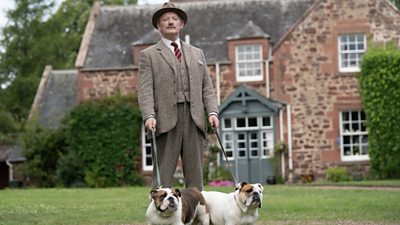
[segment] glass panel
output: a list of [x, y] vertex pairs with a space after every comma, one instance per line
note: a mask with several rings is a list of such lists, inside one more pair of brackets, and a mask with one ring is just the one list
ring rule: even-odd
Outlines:
[[263, 123], [263, 127], [270, 127], [271, 125], [271, 118], [269, 117], [263, 117], [262, 119]]
[[258, 151], [254, 150], [251, 151], [251, 156], [253, 157], [257, 157], [258, 155]]
[[368, 145], [362, 145], [361, 148], [361, 154], [363, 155], [367, 155], [368, 153]]
[[224, 119], [224, 128], [232, 128], [232, 125], [230, 117], [229, 119]]
[[352, 125], [352, 131], [355, 132], [359, 132], [360, 131], [359, 128], [359, 124], [357, 122], [353, 122]]
[[350, 144], [350, 136], [343, 136], [343, 144]]
[[354, 121], [359, 120], [359, 115], [358, 111], [354, 111], [352, 112], [351, 113], [351, 120]]
[[345, 146], [344, 149], [344, 155], [347, 156], [351, 155], [351, 148], [349, 146]]
[[246, 156], [245, 151], [239, 151], [239, 157], [245, 157]]
[[252, 117], [248, 118], [248, 124], [249, 122], [248, 126], [251, 127], [257, 127], [258, 126], [258, 122], [257, 117]]
[[237, 118], [236, 121], [237, 127], [246, 127], [246, 122], [245, 118]]

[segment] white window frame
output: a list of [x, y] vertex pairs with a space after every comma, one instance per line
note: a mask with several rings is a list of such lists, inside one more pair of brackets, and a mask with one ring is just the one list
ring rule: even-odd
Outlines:
[[153, 169], [153, 163], [152, 165], [148, 165], [146, 164], [147, 160], [146, 161], [147, 157], [153, 158], [152, 157], [151, 152], [150, 154], [146, 154], [146, 147], [150, 147], [151, 149], [151, 143], [149, 142], [145, 142], [147, 141], [146, 137], [146, 133], [144, 127], [145, 126], [142, 126], [141, 131], [141, 140], [142, 146], [141, 144], [142, 152], [142, 167], [143, 171], [152, 171]]
[[[232, 132], [224, 132], [223, 135], [223, 144], [225, 151], [227, 155], [228, 160], [230, 161], [234, 160], [234, 153], [235, 143], [235, 139], [234, 135], [236, 135]], [[226, 136], [229, 135], [231, 136], [231, 139], [229, 140], [227, 140]], [[227, 145], [228, 143], [231, 144], [232, 148], [228, 148]], [[229, 153], [231, 154], [228, 154]], [[229, 156], [230, 155], [232, 156]]]
[[[236, 70], [236, 81], [241, 82], [258, 81], [262, 81], [263, 79], [263, 64], [262, 45], [260, 44], [242, 44], [244, 45], [239, 45], [235, 46], [235, 50]], [[244, 53], [240, 52], [239, 52], [241, 48], [247, 49], [245, 48], [250, 47], [253, 49], [249, 52], [246, 52], [244, 49]], [[259, 69], [260, 73], [261, 74], [249, 74], [250, 71], [254, 71]], [[260, 58], [252, 59], [248, 59], [248, 56], [253, 57], [254, 57], [256, 53], [257, 54], [261, 57]], [[244, 55], [245, 59], [240, 59], [239, 54]], [[244, 71], [245, 75], [240, 75], [240, 71]], [[245, 68], [243, 69], [240, 68], [240, 65], [244, 65]], [[258, 47], [258, 51], [253, 48]]]
[[[274, 149], [273, 148], [274, 144], [273, 121], [273, 117], [270, 115], [263, 116], [262, 114], [257, 116], [241, 116], [225, 118], [222, 119], [222, 134], [223, 136], [222, 141], [225, 148], [227, 142], [231, 142], [233, 147], [232, 149], [224, 149], [228, 152], [228, 151], [232, 152], [232, 157], [228, 157], [228, 160], [234, 160], [236, 156], [238, 159], [250, 157], [248, 158], [269, 158], [273, 157], [274, 153]], [[244, 132], [248, 133], [250, 131], [258, 131], [258, 148], [261, 149], [261, 153], [259, 152], [257, 157], [251, 156], [251, 146], [247, 146], [249, 150], [246, 152], [246, 156], [239, 157], [238, 146], [238, 139], [237, 137], [238, 133]], [[263, 133], [271, 134], [270, 138], [266, 141], [271, 145], [266, 147], [269, 153], [267, 156], [265, 152]], [[237, 119], [241, 118], [245, 120], [245, 127], [237, 127]], [[257, 126], [249, 127], [249, 118], [256, 118], [257, 122]], [[264, 126], [262, 123], [263, 118], [269, 118], [270, 122], [269, 126]], [[231, 120], [232, 127], [226, 128], [224, 124], [226, 119]], [[228, 141], [226, 141], [225, 135], [228, 134], [232, 135], [234, 142]], [[246, 136], [246, 144], [251, 144], [251, 142]]]
[[[362, 139], [363, 136], [368, 136], [368, 134], [367, 130], [363, 131], [361, 129], [363, 122], [365, 127], [365, 120], [361, 120], [361, 111], [363, 110], [348, 110], [346, 111], [342, 111], [339, 113], [340, 121], [340, 144], [341, 160], [344, 161], [363, 161], [370, 160], [369, 156], [368, 154], [360, 155], [345, 155], [344, 152], [345, 145], [344, 143], [344, 139], [345, 137], [349, 137], [352, 143], [352, 138], [355, 137], [359, 137], [359, 143], [357, 144], [350, 143], [349, 147], [352, 149], [358, 145], [359, 151], [360, 153], [363, 145]], [[349, 121], [343, 121], [343, 113], [348, 113], [351, 115], [352, 112], [358, 112], [358, 120], [354, 120], [351, 118], [349, 118]], [[349, 128], [350, 126], [351, 128], [351, 124], [356, 122], [357, 124], [358, 122], [359, 130], [344, 130], [344, 124], [350, 124]], [[368, 143], [366, 144], [367, 148], [368, 148]]]
[[[351, 72], [359, 72], [361, 71], [360, 64], [362, 56], [363, 56], [367, 49], [366, 35], [361, 33], [357, 33], [353, 34], [344, 34], [338, 35], [338, 50], [339, 72], [346, 72], [344, 73]], [[350, 65], [344, 66], [343, 63], [344, 59], [343, 58], [345, 54], [350, 58], [352, 57], [354, 58], [356, 62], [354, 66]], [[357, 38], [361, 36], [362, 36], [362, 41], [360, 42]], [[354, 37], [354, 42], [348, 40], [352, 37]], [[346, 42], [342, 42], [342, 38], [346, 38]], [[363, 49], [359, 49], [359, 45], [363, 45]], [[354, 49], [350, 49], [349, 50], [350, 46], [354, 46]], [[348, 63], [350, 63], [350, 60], [348, 60]], [[343, 49], [342, 46], [345, 48], [347, 49]]]
[[[271, 129], [263, 130], [261, 132], [261, 146], [262, 150], [261, 157], [264, 158], [269, 158], [273, 157], [274, 153], [274, 134], [272, 128]], [[264, 147], [264, 143], [268, 143], [270, 145], [265, 146]], [[268, 150], [269, 154], [265, 154]], [[271, 138], [267, 138], [270, 136], [268, 135], [269, 133]], [[265, 139], [264, 137], [264, 133], [266, 137]]]

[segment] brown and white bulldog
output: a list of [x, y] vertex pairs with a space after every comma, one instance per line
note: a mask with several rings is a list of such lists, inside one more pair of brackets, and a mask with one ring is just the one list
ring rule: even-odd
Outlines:
[[210, 215], [211, 223], [217, 225], [245, 225], [255, 224], [259, 216], [258, 212], [258, 208], [261, 208], [263, 195], [263, 186], [258, 183], [254, 184], [250, 184], [245, 182], [241, 182], [236, 188], [235, 192], [230, 193], [226, 193], [211, 191], [203, 191], [202, 193], [208, 205], [210, 211]]
[[150, 225], [168, 224], [175, 225], [192, 224], [195, 220], [204, 225], [209, 225], [210, 218], [209, 217], [208, 207], [204, 198], [199, 190], [195, 188], [189, 188], [182, 191], [178, 189], [164, 188], [159, 188], [150, 192], [151, 201], [146, 213], [147, 223]]

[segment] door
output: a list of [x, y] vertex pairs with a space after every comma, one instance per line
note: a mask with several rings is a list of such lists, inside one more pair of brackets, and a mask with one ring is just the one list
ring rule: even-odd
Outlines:
[[261, 141], [260, 138], [259, 131], [255, 130], [253, 131], [244, 131], [236, 133], [236, 142], [238, 173], [239, 180], [248, 182], [253, 183], [262, 182], [263, 168], [263, 164], [266, 160], [261, 157], [261, 150], [260, 145]]

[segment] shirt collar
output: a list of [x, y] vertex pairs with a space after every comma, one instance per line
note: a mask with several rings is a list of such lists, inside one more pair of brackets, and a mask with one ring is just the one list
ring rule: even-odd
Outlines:
[[[172, 41], [163, 37], [162, 38], [163, 43], [173, 51], [173, 46], [171, 45]], [[179, 37], [178, 39], [173, 42], [176, 42], [178, 45], [179, 49], [181, 49], [181, 42]]]

